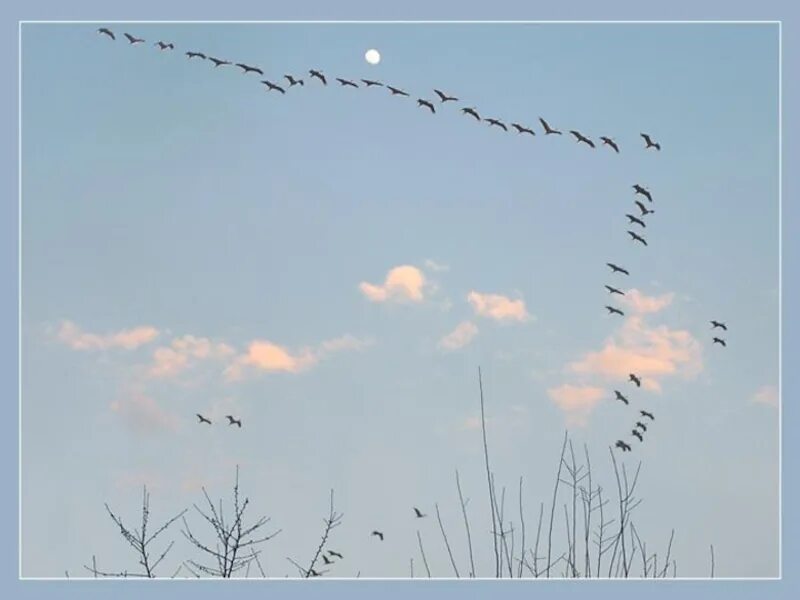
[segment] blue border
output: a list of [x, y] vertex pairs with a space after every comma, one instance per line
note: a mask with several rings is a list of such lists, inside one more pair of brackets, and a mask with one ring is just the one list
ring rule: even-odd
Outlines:
[[793, 507], [798, 506], [797, 459], [799, 452], [797, 413], [793, 400], [798, 397], [798, 370], [790, 368], [798, 363], [800, 334], [794, 312], [799, 305], [797, 259], [800, 248], [798, 212], [797, 170], [785, 167], [783, 179], [783, 364], [791, 367], [783, 371], [783, 580], [774, 581], [579, 582], [409, 581], [337, 581], [214, 582], [22, 581], [18, 580], [18, 468], [17, 391], [18, 377], [17, 324], [18, 261], [17, 218], [18, 179], [17, 124], [18, 20], [134, 20], [325, 19], [446, 20], [456, 19], [619, 20], [782, 20], [784, 166], [799, 165], [795, 140], [799, 138], [795, 106], [800, 106], [798, 44], [800, 25], [796, 0], [727, 0], [659, 3], [647, 6], [640, 0], [586, 0], [547, 4], [504, 1], [447, 0], [435, 4], [405, 1], [376, 5], [375, 1], [312, 1], [285, 3], [228, 0], [224, 3], [199, 0], [190, 3], [141, 0], [126, 7], [96, 0], [73, 2], [8, 0], [0, 7], [0, 59], [4, 78], [0, 140], [3, 193], [0, 202], [0, 279], [6, 284], [0, 287], [0, 373], [6, 407], [0, 423], [0, 458], [6, 489], [0, 497], [0, 541], [0, 590], [6, 598], [120, 598], [139, 598], [145, 592], [151, 598], [218, 598], [221, 593], [237, 598], [271, 595], [282, 598], [319, 597], [333, 598], [416, 597], [482, 598], [496, 596], [512, 598], [542, 594], [572, 597], [621, 598], [672, 598], [677, 594], [690, 597], [765, 598], [794, 597], [800, 589], [795, 560], [798, 554], [798, 517]]

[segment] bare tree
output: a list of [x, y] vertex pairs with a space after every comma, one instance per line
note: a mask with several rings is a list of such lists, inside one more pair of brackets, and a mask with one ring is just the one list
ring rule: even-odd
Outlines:
[[308, 566], [309, 567], [302, 567], [295, 561], [287, 557], [290, 562], [297, 567], [299, 571], [304, 578], [315, 577], [323, 575], [326, 571], [319, 571], [315, 569], [316, 564], [319, 559], [333, 529], [340, 525], [343, 517], [343, 513], [336, 513], [334, 506], [334, 492], [331, 488], [330, 495], [329, 514], [323, 519], [324, 527], [320, 542]]

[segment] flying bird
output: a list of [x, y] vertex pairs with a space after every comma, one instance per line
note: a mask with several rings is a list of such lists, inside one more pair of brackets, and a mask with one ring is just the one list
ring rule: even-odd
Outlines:
[[717, 343], [723, 346], [724, 347], [726, 347], [726, 343], [723, 339], [716, 337], [713, 338], [713, 343], [715, 344]]
[[561, 131], [551, 128], [547, 122], [542, 118], [540, 116], [539, 120], [544, 129], [546, 135], [552, 134], [556, 134], [561, 135], [562, 133]]
[[327, 556], [323, 554], [322, 557], [325, 565], [328, 565], [333, 564], [334, 561], [330, 560]]
[[264, 75], [263, 71], [259, 68], [250, 66], [246, 64], [242, 63], [236, 63], [235, 66], [241, 68], [244, 74], [251, 72], [256, 73], [262, 76]]
[[605, 307], [609, 312], [609, 314], [619, 314], [620, 316], [624, 316], [624, 312], [621, 310], [611, 306], [606, 305]]
[[637, 387], [641, 387], [641, 379], [636, 375], [632, 373], [630, 374], [629, 375], [629, 381], [635, 383]]
[[311, 577], [319, 577], [322, 575], [321, 574], [312, 568], [308, 570], [307, 574]]
[[631, 447], [627, 444], [621, 440], [618, 440], [615, 445], [616, 447], [621, 449], [623, 452], [627, 451], [631, 451]]
[[488, 124], [489, 122], [489, 127], [494, 126], [500, 127], [501, 128], [505, 131], [507, 131], [507, 128], [505, 124], [504, 124], [500, 121], [496, 119], [490, 118], [486, 118], [488, 119], [485, 119]]
[[622, 273], [626, 275], [630, 275], [629, 271], [612, 263], [606, 263], [612, 270], [612, 271], [616, 273], [617, 272]]
[[616, 153], [619, 153], [619, 148], [617, 144], [616, 144], [614, 140], [606, 136], [601, 136], [600, 139], [603, 143], [603, 145], [607, 145], [611, 147]]
[[343, 559], [343, 555], [338, 552], [332, 550], [328, 550], [327, 552], [330, 556], [334, 556], [340, 559]]
[[197, 418], [198, 416], [199, 422], [200, 423], [206, 423], [210, 425], [212, 424], [211, 421], [200, 414], [198, 413], [196, 413]]
[[635, 194], [639, 194], [644, 195], [650, 202], [654, 202], [653, 201], [652, 197], [649, 191], [645, 188], [638, 184], [635, 184], [632, 186], [635, 191]]
[[644, 410], [640, 410], [640, 414], [644, 417], [648, 417], [651, 421], [654, 421], [655, 419], [653, 414], [649, 412]]
[[390, 91], [391, 95], [409, 96], [409, 94], [401, 89], [390, 86], [386, 86]]
[[646, 225], [644, 221], [632, 215], [628, 214], [625, 215], [629, 219], [629, 223], [634, 224], [634, 223], [641, 226], [641, 227], [646, 228]]
[[588, 138], [584, 136], [579, 132], [574, 130], [570, 130], [569, 134], [571, 134], [575, 137], [577, 142], [581, 142], [585, 143], [594, 149], [595, 147], [594, 143]]
[[726, 331], [727, 331], [727, 327], [725, 323], [713, 320], [709, 322], [712, 324], [712, 329], [715, 328], [721, 328]]
[[621, 401], [625, 403], [627, 405], [629, 404], [629, 400], [620, 392], [617, 390], [613, 390], [615, 391], [616, 399]]
[[647, 246], [648, 245], [645, 239], [634, 232], [629, 230], [627, 232], [631, 237], [632, 241], [637, 241], [641, 243], [645, 246]]
[[230, 61], [219, 59], [212, 57], [209, 56], [208, 59], [209, 60], [214, 63], [215, 68], [225, 65], [229, 65], [233, 64]]
[[260, 82], [267, 86], [267, 91], [275, 90], [281, 92], [279, 93], [285, 94], [285, 90], [283, 87], [279, 86], [268, 80], [263, 80]]
[[373, 536], [377, 536], [382, 542], [384, 539], [384, 535], [382, 532], [375, 530], [370, 534]]
[[626, 294], [622, 291], [618, 289], [608, 285], [605, 285], [605, 288], [612, 294], [624, 295]]
[[468, 108], [462, 108], [461, 111], [463, 114], [473, 116], [477, 121], [481, 121], [481, 118], [477, 112], [475, 108], [471, 108], [467, 107]]
[[375, 80], [361, 79], [361, 80], [367, 87], [378, 86], [383, 86], [384, 84]]
[[422, 99], [418, 99], [417, 102], [418, 106], [423, 107], [423, 106], [428, 108], [432, 113], [435, 113], [435, 109], [434, 105], [430, 102], [426, 100]]
[[532, 129], [528, 128], [516, 123], [513, 123], [510, 125], [516, 129], [518, 133], [527, 133], [535, 137], [535, 133]]
[[337, 80], [341, 85], [342, 86], [348, 86], [356, 88], [360, 87], [355, 83], [349, 80], [344, 79], [340, 78], [336, 78], [336, 82]]
[[641, 202], [637, 200], [636, 199], [635, 203], [639, 208], [643, 217], [647, 215], [656, 212], [653, 210], [647, 209], [647, 207]]
[[236, 419], [231, 415], [226, 415], [226, 417], [229, 421], [229, 425], [233, 425], [235, 424], [240, 428], [242, 427], [242, 423], [240, 419]]
[[434, 89], [434, 92], [438, 95], [441, 100], [442, 103], [449, 101], [456, 101], [459, 99], [458, 98], [451, 96], [449, 96], [441, 91], [437, 89]]
[[641, 421], [637, 421], [636, 423], [636, 427], [638, 427], [642, 429], [642, 430], [646, 432], [647, 430], [647, 426], [643, 423]]
[[644, 133], [639, 133], [646, 143], [645, 150], [652, 147], [659, 151], [660, 151], [660, 144], [653, 141], [649, 135]]
[[165, 50], [169, 49], [170, 50], [174, 50], [174, 44], [172, 43], [166, 43], [162, 41], [159, 41], [154, 44], [154, 46], [158, 46], [162, 51]]
[[310, 77], [315, 77], [319, 79], [324, 85], [327, 85], [327, 81], [325, 77], [320, 71], [311, 69], [309, 72]]
[[641, 433], [638, 429], [633, 429], [631, 433], [641, 441], [639, 442], [643, 442], [643, 437]]
[[195, 58], [207, 59], [207, 57], [205, 54], [198, 52], [189, 51], [184, 54], [190, 59]]
[[302, 86], [304, 86], [304, 80], [300, 79], [296, 79], [291, 75], [284, 75], [284, 78], [289, 82], [289, 86], [291, 87], [298, 84]]
[[417, 518], [423, 518], [427, 516], [428, 515], [423, 514], [418, 508], [414, 507], [413, 509]]
[[145, 39], [137, 38], [128, 33], [124, 33], [124, 35], [128, 40], [131, 45], [133, 45], [139, 43], [144, 43]]
[[114, 34], [110, 29], [106, 28], [100, 28], [96, 31], [100, 34], [105, 35], [109, 37], [113, 40], [115, 40], [116, 39]]

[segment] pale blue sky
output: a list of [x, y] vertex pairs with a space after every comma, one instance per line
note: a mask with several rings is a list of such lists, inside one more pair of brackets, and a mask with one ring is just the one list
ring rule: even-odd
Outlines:
[[[125, 515], [135, 515], [141, 479], [150, 481], [155, 516], [164, 516], [201, 498], [182, 485], [204, 479], [213, 491], [227, 491], [238, 461], [246, 493], [284, 532], [264, 548], [271, 575], [293, 573], [285, 555], [303, 559], [314, 550], [331, 486], [346, 517], [331, 546], [349, 556], [330, 575], [406, 576], [411, 555], [419, 565], [414, 526], [421, 525], [434, 575], [451, 574], [435, 521], [413, 522], [412, 504], [431, 512], [438, 501], [451, 535], [464, 548], [453, 471], [460, 469], [479, 543], [479, 571], [490, 574], [488, 519], [478, 432], [468, 426], [478, 409], [476, 366], [483, 366], [497, 481], [513, 489], [524, 475], [528, 527], [548, 497], [565, 423], [577, 444], [588, 443], [600, 478], [609, 489], [607, 445], [626, 433], [632, 411], [604, 397], [581, 427], [557, 408], [546, 391], [567, 384], [612, 390], [624, 383], [566, 372], [569, 364], [603, 348], [624, 321], [606, 317], [604, 283], [619, 283], [653, 297], [673, 294], [669, 307], [644, 317], [649, 332], [661, 326], [693, 336], [695, 374], [660, 377], [661, 392], [630, 393], [658, 419], [628, 462], [644, 461], [636, 526], [650, 544], [664, 547], [674, 526], [679, 575], [707, 576], [709, 543], [716, 547], [718, 576], [775, 576], [778, 569], [778, 411], [752, 398], [767, 386], [777, 386], [777, 26], [725, 25], [295, 25], [112, 25], [117, 42], [95, 34], [96, 25], [23, 25], [23, 356], [23, 576], [78, 574], [94, 552], [108, 569], [132, 565], [130, 557], [101, 508], [105, 500]], [[236, 383], [221, 377], [227, 359], [202, 361], [176, 379], [146, 377], [155, 350], [186, 334], [210, 339], [243, 353], [252, 340], [268, 340], [295, 352], [347, 334], [373, 342], [362, 350], [334, 352], [303, 373], [251, 373]], [[161, 334], [138, 349], [74, 350], [53, 335], [65, 319], [96, 335], [150, 325]], [[422, 303], [370, 303], [358, 289], [361, 282], [379, 283], [397, 265], [414, 265], [430, 280]], [[258, 65], [270, 80], [320, 67], [331, 80], [325, 88], [313, 80], [283, 96], [265, 93], [256, 76], [185, 59], [185, 49]], [[415, 106], [415, 97], [434, 98], [432, 87], [448, 91], [487, 116], [534, 126], [536, 139], [488, 129], [446, 105], [434, 116]], [[471, 290], [523, 299], [532, 320], [504, 324], [474, 314], [466, 296]], [[655, 199], [644, 249], [627, 239], [625, 213], [634, 209], [632, 183], [648, 185]], [[623, 153], [577, 146], [571, 138], [542, 137], [539, 115], [560, 129], [616, 137]], [[242, 431], [195, 426], [194, 412], [223, 411], [228, 405], [245, 420]], [[172, 430], [112, 409], [145, 396], [162, 411]], [[390, 97], [385, 89], [341, 89], [332, 79], [374, 77], [410, 91], [412, 99]], [[470, 345], [444, 353], [436, 343], [465, 319], [480, 329]], [[708, 319], [728, 322], [728, 348], [712, 347]], [[639, 131], [651, 132], [663, 151], [643, 152]], [[630, 280], [608, 274], [607, 259], [630, 268]], [[362, 56], [372, 46], [382, 51], [382, 64], [370, 67]], [[176, 53], [159, 53], [151, 44], [160, 38], [176, 43]], [[126, 30], [145, 38], [148, 44], [131, 47], [120, 36]], [[176, 527], [174, 559], [187, 553]], [[374, 527], [387, 532], [381, 546], [367, 535]], [[450, 267], [434, 272], [426, 258]]]

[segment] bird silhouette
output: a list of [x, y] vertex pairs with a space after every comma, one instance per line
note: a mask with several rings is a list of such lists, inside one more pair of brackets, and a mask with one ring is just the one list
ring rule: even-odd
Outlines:
[[618, 289], [608, 285], [605, 285], [605, 287], [609, 292], [611, 294], [625, 295], [626, 294], [622, 291]]
[[378, 81], [365, 79], [361, 79], [362, 82], [368, 87], [377, 86], [381, 86], [381, 88], [384, 84]]
[[606, 263], [612, 270], [612, 271], [616, 273], [617, 272], [622, 273], [626, 275], [630, 275], [629, 271], [612, 263]]
[[323, 554], [322, 557], [324, 564], [327, 565], [333, 564], [333, 560], [332, 562], [327, 556]]
[[623, 452], [627, 451], [631, 451], [631, 446], [627, 444], [621, 440], [618, 440], [615, 445], [616, 447], [621, 449]]
[[609, 314], [617, 314], [621, 316], [624, 316], [624, 312], [621, 310], [617, 308], [610, 306], [606, 305], [605, 307], [609, 312]]
[[722, 339], [717, 337], [714, 337], [712, 343], [717, 344], [717, 343], [723, 346], [724, 347], [726, 347], [726, 343], [725, 340]]
[[478, 121], [481, 121], [481, 118], [477, 112], [475, 108], [471, 108], [467, 107], [461, 109], [461, 112], [466, 115], [469, 115], [473, 117]]
[[648, 245], [645, 239], [634, 232], [629, 230], [627, 232], [631, 237], [632, 241], [637, 241], [646, 246]]
[[299, 85], [304, 86], [304, 80], [295, 78], [291, 75], [284, 75], [284, 78], [289, 82], [289, 86], [291, 87], [295, 85]]
[[244, 74], [250, 73], [251, 72], [256, 73], [262, 76], [264, 75], [263, 71], [259, 68], [250, 66], [246, 64], [242, 63], [236, 63], [235, 66], [241, 68]]
[[588, 145], [593, 148], [595, 148], [594, 142], [588, 138], [584, 136], [579, 132], [571, 129], [569, 133], [573, 135], [578, 143], [582, 142]]
[[635, 203], [639, 208], [643, 217], [647, 215], [656, 212], [653, 210], [647, 209], [647, 207], [641, 202], [637, 200], [636, 199]]
[[229, 425], [232, 425], [236, 424], [240, 428], [242, 427], [242, 423], [240, 419], [239, 420], [235, 419], [232, 415], [226, 415], [226, 417], [229, 421]]
[[442, 103], [449, 101], [456, 101], [459, 99], [453, 96], [449, 96], [443, 92], [437, 89], [434, 89], [434, 91], [440, 99]]
[[210, 420], [198, 413], [196, 413], [197, 418], [198, 416], [199, 422], [200, 424], [205, 423], [206, 423], [210, 425], [213, 423]]
[[96, 31], [100, 34], [105, 35], [109, 37], [113, 40], [117, 39], [116, 38], [114, 34], [110, 29], [106, 28], [100, 28]]
[[384, 535], [382, 532], [375, 530], [371, 533], [372, 536], [376, 536], [377, 537], [382, 541], [384, 540]]
[[230, 61], [224, 60], [209, 56], [208, 59], [209, 60], [214, 63], [214, 67], [216, 68], [220, 66], [229, 65], [233, 64]]
[[633, 429], [631, 433], [641, 441], [639, 442], [643, 442], [643, 437], [641, 433], [638, 429]]
[[283, 94], [285, 94], [285, 89], [282, 87], [268, 80], [263, 80], [260, 82], [266, 86], [267, 86], [267, 91], [275, 90]]
[[435, 109], [434, 105], [430, 102], [426, 100], [422, 99], [418, 99], [416, 104], [420, 107], [424, 107], [428, 108], [431, 112], [435, 114]]
[[653, 414], [649, 412], [644, 410], [640, 410], [640, 414], [644, 417], [648, 417], [651, 421], [654, 421], [655, 419]]
[[727, 327], [725, 323], [713, 320], [709, 322], [712, 324], [712, 329], [715, 328], [720, 328], [726, 331], [727, 331]]
[[488, 118], [484, 120], [488, 123], [489, 123], [489, 127], [494, 126], [500, 127], [501, 128], [505, 131], [507, 132], [507, 128], [505, 124], [504, 124], [500, 121], [496, 119], [490, 118]]
[[611, 147], [616, 153], [619, 153], [619, 148], [618, 146], [613, 139], [610, 138], [605, 136], [601, 136], [600, 139], [603, 143], [603, 145], [607, 145]]
[[632, 186], [635, 191], [635, 194], [640, 194], [644, 196], [651, 202], [653, 202], [652, 196], [648, 190], [639, 184], [635, 184]]
[[337, 80], [343, 87], [346, 86], [357, 88], [359, 87], [355, 82], [341, 78], [336, 78], [336, 82]]
[[641, 226], [641, 227], [646, 228], [646, 225], [644, 221], [632, 215], [628, 214], [625, 215], [629, 219], [629, 223], [634, 224], [634, 223]]
[[556, 129], [553, 129], [544, 119], [540, 117], [539, 120], [545, 131], [545, 135], [555, 134], [562, 135], [562, 132]]
[[641, 421], [637, 421], [635, 425], [640, 428], [644, 431], [646, 432], [647, 430], [647, 426], [643, 423]]
[[207, 59], [206, 55], [200, 52], [189, 51], [184, 54], [190, 59], [195, 58]]
[[648, 149], [652, 147], [659, 151], [661, 148], [659, 143], [654, 142], [649, 135], [644, 133], [639, 133], [646, 143], [645, 149]]
[[629, 381], [635, 383], [637, 387], [641, 387], [641, 379], [636, 375], [630, 372], [629, 377]]
[[317, 70], [311, 69], [309, 72], [310, 77], [314, 78], [315, 77], [319, 79], [324, 85], [327, 85], [327, 81], [325, 77], [321, 72]]
[[423, 518], [427, 516], [427, 515], [422, 513], [418, 508], [414, 507], [413, 509], [417, 518]]
[[312, 568], [308, 570], [307, 574], [311, 577], [319, 577], [322, 575], [321, 574]]
[[146, 41], [145, 40], [141, 38], [137, 38], [128, 33], [124, 33], [124, 35], [128, 40], [131, 45], [133, 45], [139, 43], [143, 43]]
[[621, 401], [625, 403], [624, 404], [628, 405], [629, 404], [629, 400], [620, 392], [618, 390], [614, 390], [615, 392], [616, 399]]
[[532, 129], [528, 128], [516, 123], [513, 123], [510, 125], [516, 129], [518, 133], [526, 133], [535, 136], [535, 132]]
[[409, 96], [409, 94], [401, 89], [386, 85], [387, 89], [390, 91], [391, 95]]
[[340, 560], [343, 559], [343, 555], [338, 552], [332, 550], [328, 550], [327, 552], [330, 556], [334, 556], [340, 559]]
[[154, 46], [158, 46], [160, 50], [174, 50], [174, 44], [172, 43], [166, 43], [162, 41], [159, 41], [154, 44]]

